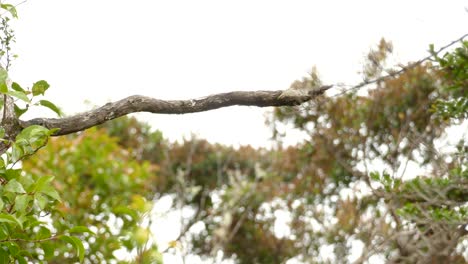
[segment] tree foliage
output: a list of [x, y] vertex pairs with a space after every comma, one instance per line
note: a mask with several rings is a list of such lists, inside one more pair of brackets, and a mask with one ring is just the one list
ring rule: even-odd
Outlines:
[[[139, 241], [136, 236], [148, 227], [143, 225], [142, 220], [151, 211], [157, 175], [157, 166], [146, 162], [139, 162], [134, 160], [130, 151], [122, 148], [117, 144], [117, 140], [98, 130], [92, 129], [83, 134], [71, 137], [53, 138], [40, 154], [27, 159], [23, 166], [23, 170], [39, 175], [55, 175], [54, 187], [61, 194], [62, 202], [49, 216], [53, 229], [60, 233], [75, 226], [85, 226], [93, 233], [86, 233], [79, 237], [85, 244], [87, 253], [84, 257], [91, 263], [103, 263], [115, 259], [114, 251], [121, 249], [129, 252], [145, 245], [150, 236]], [[70, 262], [74, 255], [66, 254], [66, 247], [55, 244], [51, 244], [52, 252], [50, 263], [59, 263]], [[157, 252], [156, 248], [148, 249]]]

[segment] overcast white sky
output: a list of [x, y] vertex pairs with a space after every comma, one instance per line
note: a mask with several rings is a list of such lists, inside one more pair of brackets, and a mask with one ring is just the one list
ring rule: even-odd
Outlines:
[[[234, 90], [271, 90], [286, 89], [292, 81], [304, 75], [313, 65], [317, 66], [326, 83], [345, 82], [351, 84], [359, 81], [360, 64], [369, 48], [382, 37], [393, 41], [398, 55], [402, 61], [416, 60], [425, 55], [429, 43], [442, 45], [466, 33], [468, 22], [467, 1], [374, 1], [254, 1], [250, 0], [222, 1], [218, 0], [206, 1], [157, 1], [83, 0], [75, 1], [53, 0], [34, 1], [30, 0], [18, 6], [20, 18], [15, 26], [17, 37], [16, 53], [20, 56], [14, 63], [10, 74], [25, 87], [42, 78], [52, 84], [47, 96], [69, 114], [87, 110], [92, 106], [83, 103], [87, 100], [96, 106], [134, 94], [145, 95], [163, 99], [185, 99]], [[221, 143], [265, 145], [271, 132], [264, 126], [263, 109], [251, 107], [231, 107], [210, 112], [180, 116], [143, 114], [139, 116], [150, 122], [154, 127], [162, 130], [167, 137], [174, 139], [194, 132], [207, 139]]]

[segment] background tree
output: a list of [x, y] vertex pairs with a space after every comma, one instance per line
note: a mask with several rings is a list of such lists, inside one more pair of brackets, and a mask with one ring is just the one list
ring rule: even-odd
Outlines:
[[[305, 262], [348, 262], [355, 245], [363, 244], [364, 248], [357, 262], [362, 262], [374, 256], [379, 256], [395, 262], [443, 262], [447, 260], [463, 263], [463, 240], [466, 235], [466, 183], [464, 166], [466, 155], [460, 142], [457, 152], [441, 152], [436, 150], [435, 141], [444, 136], [445, 128], [458, 120], [445, 121], [444, 110], [436, 111], [439, 104], [466, 97], [461, 89], [456, 97], [447, 93], [445, 88], [453, 82], [444, 68], [428, 63], [410, 68], [396, 78], [387, 78], [380, 81], [366, 93], [352, 93], [345, 96], [327, 98], [294, 108], [277, 108], [275, 114], [276, 121], [288, 122], [309, 135], [309, 140], [296, 146], [271, 150], [234, 149], [215, 145], [210, 146], [206, 141], [193, 139], [180, 144], [168, 145], [165, 160], [171, 160], [171, 166], [164, 166], [165, 178], [174, 179], [167, 192], [177, 194], [180, 204], [196, 207], [196, 213], [182, 233], [189, 237], [187, 246], [189, 252], [213, 257], [218, 250], [241, 263], [281, 263], [294, 257]], [[384, 70], [380, 68], [391, 49], [391, 44], [382, 40], [375, 51], [371, 52], [364, 71], [367, 79], [378, 78]], [[279, 235], [275, 230], [276, 214], [285, 211], [291, 214], [287, 235]], [[307, 77], [292, 84], [296, 86], [320, 85], [317, 72], [313, 72]], [[200, 233], [187, 233], [190, 225], [202, 221], [206, 230]], [[179, 190], [200, 187], [198, 195], [189, 195]], [[449, 57], [462, 52], [467, 44], [461, 47], [443, 57]], [[117, 123], [108, 123], [109, 130], [113, 131]], [[323, 252], [327, 246], [328, 259]], [[422, 170], [415, 171], [416, 165]], [[140, 129], [123, 129], [129, 131]]]
[[[147, 162], [139, 162], [134, 159], [130, 151], [119, 146], [114, 138], [109, 137], [106, 133], [92, 128], [84, 134], [51, 140], [41, 153], [28, 159], [23, 165], [23, 169], [35, 175], [57, 175], [53, 183], [55, 188], [60, 194], [63, 202], [56, 207], [48, 216], [54, 229], [59, 234], [75, 226], [86, 226], [93, 234], [87, 233], [80, 237], [83, 241], [86, 248], [85, 258], [90, 263], [106, 263], [116, 259], [113, 251], [124, 248], [128, 253], [138, 249], [138, 256], [147, 259], [141, 263], [158, 263], [157, 247], [153, 246], [144, 248], [151, 237], [147, 226], [143, 221], [145, 217], [151, 210], [157, 182], [157, 167]], [[65, 244], [54, 242], [48, 242], [41, 245], [44, 250], [44, 259], [51, 263], [70, 263], [76, 256], [69, 254]], [[99, 147], [95, 147], [98, 141]], [[151, 255], [145, 252], [155, 253]]]
[[[466, 180], [460, 172], [453, 174], [450, 169], [453, 165], [458, 167], [466, 161], [455, 161], [447, 163], [447, 157], [458, 157], [465, 153], [440, 153], [435, 145], [436, 140], [444, 136], [445, 127], [450, 124], [438, 118], [438, 114], [430, 111], [431, 107], [448, 95], [442, 91], [446, 80], [440, 76], [446, 75], [443, 69], [428, 63], [423, 63], [406, 71], [397, 77], [380, 81], [364, 95], [353, 93], [307, 105], [299, 111], [295, 109], [277, 108], [275, 114], [279, 120], [289, 122], [299, 129], [308, 133], [310, 140], [298, 147], [305, 162], [298, 166], [307, 171], [300, 183], [301, 193], [311, 193], [310, 202], [303, 201], [301, 211], [315, 212], [312, 218], [318, 221], [321, 225], [307, 227], [311, 219], [304, 219], [301, 213], [294, 214], [298, 218], [293, 220], [305, 228], [296, 230], [295, 236], [315, 237], [319, 242], [307, 250], [305, 256], [319, 256], [319, 246], [326, 240], [332, 247], [337, 261], [346, 262], [351, 252], [351, 241], [359, 241], [364, 244], [363, 253], [358, 261], [364, 261], [374, 254], [382, 254], [385, 258], [396, 262], [423, 263], [441, 263], [451, 258], [451, 262], [464, 261], [459, 259], [463, 249], [455, 250], [462, 242], [466, 227], [466, 197]], [[374, 78], [374, 74], [382, 72], [382, 63], [391, 48], [389, 43], [381, 41], [377, 50], [370, 53], [364, 72], [367, 78]], [[407, 170], [409, 163], [423, 170], [424, 176], [416, 177], [420, 170], [411, 172]], [[306, 187], [311, 185], [319, 187], [311, 190]], [[463, 196], [451, 196], [452, 191]], [[466, 62], [461, 71], [466, 72]], [[325, 209], [316, 209], [325, 205]]]

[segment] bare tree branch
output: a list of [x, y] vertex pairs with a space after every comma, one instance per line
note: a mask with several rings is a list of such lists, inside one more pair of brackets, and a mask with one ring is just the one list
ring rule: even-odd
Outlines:
[[56, 136], [65, 135], [84, 130], [91, 127], [101, 124], [113, 119], [132, 113], [141, 112], [146, 112], [164, 114], [183, 114], [201, 112], [235, 105], [265, 107], [272, 106], [288, 106], [297, 105], [310, 100], [322, 94], [333, 86], [322, 86], [312, 91], [306, 96], [292, 98], [290, 97], [278, 98], [283, 91], [237, 91], [212, 95], [202, 98], [187, 100], [162, 100], [144, 96], [136, 95], [114, 102], [105, 104], [105, 105], [96, 109], [68, 117], [62, 118], [37, 118], [26, 121], [20, 121], [21, 130], [32, 125], [40, 125], [50, 129], [55, 128], [61, 129], [53, 135]]
[[[340, 92], [331, 97], [337, 97], [347, 93], [351, 91], [357, 90], [371, 84], [377, 83], [388, 79], [397, 77], [408, 70], [416, 67], [434, 58], [434, 55], [438, 55], [445, 50], [446, 50], [455, 44], [459, 42], [464, 40], [468, 35], [468, 34], [464, 34], [464, 35], [442, 47], [435, 51], [429, 55], [421, 59], [406, 66], [402, 66], [399, 70], [391, 72], [383, 76], [374, 79], [366, 80], [362, 82], [347, 89], [344, 89]], [[335, 86], [339, 86], [337, 83]]]

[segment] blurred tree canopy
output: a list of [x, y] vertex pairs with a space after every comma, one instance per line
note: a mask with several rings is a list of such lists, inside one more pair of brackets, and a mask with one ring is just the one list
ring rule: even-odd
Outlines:
[[[86, 247], [86, 259], [93, 263], [104, 263], [115, 259], [113, 251], [122, 248], [131, 251], [146, 244], [150, 236], [146, 226], [142, 226], [142, 218], [151, 210], [157, 179], [158, 167], [148, 162], [139, 162], [134, 159], [130, 152], [118, 145], [116, 138], [111, 138], [108, 134], [96, 129], [91, 129], [77, 136], [57, 138], [53, 140], [42, 150], [43, 154], [33, 156], [23, 163], [24, 170], [36, 175], [55, 175], [54, 187], [59, 193], [62, 199], [62, 203], [58, 204], [55, 210], [49, 212], [47, 217], [58, 234], [75, 226], [85, 226], [95, 234], [87, 233], [81, 237]], [[49, 242], [43, 244], [44, 258], [50, 263], [69, 263], [73, 257], [60, 243]], [[142, 233], [148, 233], [142, 238], [135, 237]], [[154, 246], [146, 250], [155, 249]], [[138, 252], [142, 255], [146, 252]]]

